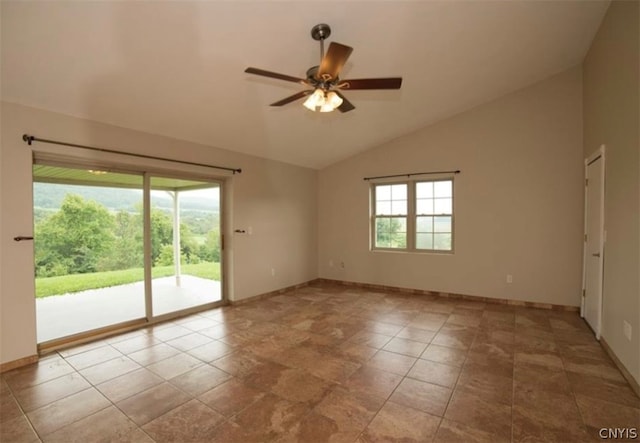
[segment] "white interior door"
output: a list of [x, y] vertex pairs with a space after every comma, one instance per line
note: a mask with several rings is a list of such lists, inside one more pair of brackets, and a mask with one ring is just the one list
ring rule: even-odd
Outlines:
[[583, 316], [595, 333], [598, 340], [600, 336], [602, 309], [602, 288], [604, 251], [603, 244], [604, 222], [604, 153], [603, 150], [588, 160], [586, 170], [585, 205], [585, 230], [586, 236], [585, 240], [584, 265], [584, 291]]

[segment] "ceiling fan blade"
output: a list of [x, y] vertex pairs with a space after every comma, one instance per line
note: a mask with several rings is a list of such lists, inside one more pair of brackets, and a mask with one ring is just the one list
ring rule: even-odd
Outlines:
[[293, 95], [276, 102], [273, 103], [269, 106], [282, 106], [286, 104], [290, 103], [313, 93], [313, 90], [305, 90], [307, 91], [302, 91]]
[[287, 81], [298, 83], [306, 85], [309, 83], [304, 79], [278, 73], [251, 67], [248, 67], [244, 72], [248, 73], [277, 79]]
[[337, 87], [341, 89], [350, 90], [377, 89], [400, 89], [402, 82], [402, 77], [393, 77], [391, 78], [381, 78], [359, 79], [352, 79], [340, 81]]
[[337, 78], [342, 68], [353, 50], [353, 48], [333, 41], [330, 45], [328, 50], [321, 62], [317, 75], [318, 79], [333, 80]]
[[342, 113], [350, 111], [356, 108], [355, 107], [349, 100], [347, 100], [345, 96], [338, 91], [334, 91], [343, 101], [341, 105], [337, 108]]

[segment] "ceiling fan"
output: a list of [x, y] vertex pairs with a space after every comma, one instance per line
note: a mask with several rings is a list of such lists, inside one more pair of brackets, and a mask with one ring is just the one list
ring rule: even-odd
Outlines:
[[341, 112], [347, 112], [356, 108], [345, 98], [341, 91], [346, 90], [401, 89], [402, 77], [353, 79], [342, 80], [338, 76], [354, 48], [332, 41], [325, 55], [324, 52], [324, 40], [330, 36], [331, 30], [328, 24], [318, 24], [312, 28], [311, 33], [312, 38], [320, 42], [320, 65], [308, 68], [305, 79], [251, 67], [244, 70], [248, 73], [297, 83], [313, 88], [298, 93], [271, 104], [270, 106], [282, 106], [308, 96], [303, 106], [313, 111], [330, 112], [337, 109]]

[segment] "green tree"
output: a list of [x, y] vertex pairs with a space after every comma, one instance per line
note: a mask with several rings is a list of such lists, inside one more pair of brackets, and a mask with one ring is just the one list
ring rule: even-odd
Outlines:
[[[161, 209], [153, 207], [150, 214], [151, 224], [151, 238], [152, 260], [153, 265], [159, 264], [158, 263], [159, 258], [164, 246], [173, 244], [173, 223], [169, 214]], [[140, 214], [142, 214], [142, 210], [140, 210]]]
[[105, 253], [111, 250], [114, 245], [114, 218], [104, 206], [94, 201], [87, 201], [78, 195], [66, 194], [59, 211], [45, 219], [36, 226], [35, 240], [36, 244], [36, 265], [39, 275], [56, 275], [95, 272], [99, 270], [98, 263]]
[[121, 209], [114, 217], [114, 246], [109, 253], [100, 263], [100, 270], [120, 270], [143, 267], [144, 266], [143, 253], [143, 242], [142, 219], [139, 215], [130, 213]]
[[201, 259], [210, 262], [220, 262], [220, 235], [218, 229], [213, 229], [208, 232], [204, 244], [200, 245], [199, 250], [199, 255]]

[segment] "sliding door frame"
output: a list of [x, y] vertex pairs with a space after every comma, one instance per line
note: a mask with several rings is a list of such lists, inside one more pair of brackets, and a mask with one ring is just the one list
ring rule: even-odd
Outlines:
[[[88, 162], [81, 157], [77, 158], [65, 156], [59, 160], [47, 155], [41, 160], [34, 154], [33, 165], [39, 164], [74, 169], [83, 169], [92, 168], [117, 173], [129, 174], [143, 176], [143, 244], [145, 317], [138, 318], [38, 343], [37, 347], [39, 354], [44, 354], [75, 345], [119, 334], [196, 313], [223, 306], [229, 303], [227, 287], [227, 268], [226, 264], [228, 253], [225, 244], [225, 233], [227, 216], [226, 191], [231, 176], [222, 176], [218, 174], [193, 174], [168, 168], [155, 168], [142, 165], [124, 165], [120, 162], [116, 162], [93, 160]], [[153, 311], [151, 233], [151, 176], [157, 177], [199, 181], [210, 183], [219, 187], [220, 203], [219, 219], [220, 241], [220, 277], [221, 281], [220, 290], [220, 300], [154, 316]], [[32, 183], [38, 181], [32, 175]]]

